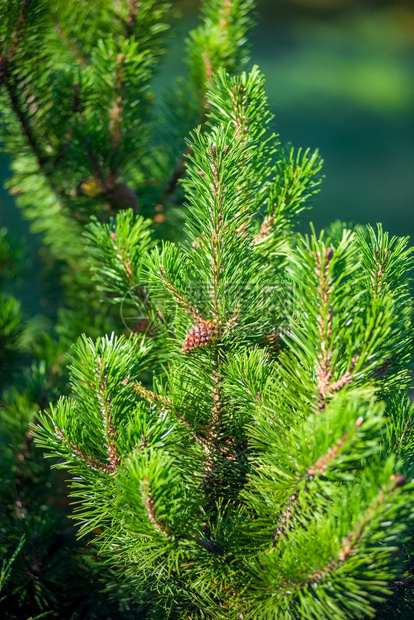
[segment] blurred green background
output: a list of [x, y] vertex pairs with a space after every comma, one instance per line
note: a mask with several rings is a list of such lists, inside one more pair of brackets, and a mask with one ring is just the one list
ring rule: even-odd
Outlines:
[[[258, 64], [267, 77], [267, 90], [275, 117], [275, 127], [283, 142], [291, 142], [296, 146], [319, 148], [325, 162], [324, 171], [326, 178], [313, 210], [301, 225], [302, 230], [309, 229], [309, 219], [320, 229], [335, 219], [365, 223], [382, 221], [385, 228], [394, 234], [414, 235], [414, 1], [316, 0], [259, 0], [257, 4], [257, 25], [252, 34], [251, 64]], [[28, 314], [32, 315], [44, 311], [54, 293], [50, 278], [42, 277], [42, 250], [40, 240], [30, 235], [28, 222], [23, 221], [10, 196], [2, 189], [0, 195], [0, 226], [6, 226], [15, 237], [25, 237], [28, 257], [25, 284], [18, 293]], [[171, 43], [171, 50], [156, 81], [155, 88], [158, 95], [171, 83], [173, 75], [184, 74], [183, 53], [185, 34], [197, 23], [198, 0], [181, 0], [176, 3], [183, 15], [176, 36]], [[7, 158], [0, 156], [0, 184], [8, 177]]]

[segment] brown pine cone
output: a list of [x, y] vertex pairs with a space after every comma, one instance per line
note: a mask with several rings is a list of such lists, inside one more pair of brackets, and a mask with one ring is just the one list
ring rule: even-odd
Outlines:
[[138, 206], [138, 199], [135, 193], [129, 186], [124, 183], [118, 182], [112, 188], [107, 191], [106, 195], [109, 202], [111, 206], [115, 211], [120, 210], [132, 208], [136, 213]]
[[182, 352], [187, 353], [197, 348], [210, 346], [213, 341], [217, 341], [220, 335], [218, 326], [216, 322], [211, 320], [208, 320], [200, 322], [192, 328], [189, 331], [182, 345]]

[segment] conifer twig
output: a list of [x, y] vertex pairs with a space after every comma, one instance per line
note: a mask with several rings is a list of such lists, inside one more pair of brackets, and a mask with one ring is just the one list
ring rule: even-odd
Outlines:
[[72, 37], [67, 34], [62, 25], [59, 21], [55, 15], [54, 23], [54, 27], [55, 31], [58, 35], [61, 40], [63, 45], [69, 50], [72, 56], [77, 62], [84, 67], [89, 65], [89, 61], [83, 52], [78, 42]]
[[141, 5], [141, 0], [128, 0], [127, 4], [128, 6], [128, 14], [125, 21], [126, 29], [126, 33], [128, 37], [132, 34], [136, 21], [137, 16]]
[[195, 431], [194, 425], [189, 422], [173, 405], [171, 398], [160, 395], [146, 388], [140, 383], [136, 382], [133, 387], [133, 390], [139, 393], [147, 401], [171, 412], [178, 421], [181, 424], [189, 431], [191, 432], [195, 441], [201, 445], [206, 454], [210, 454], [210, 450], [208, 442], [203, 434]]
[[308, 479], [312, 480], [318, 475], [322, 476], [325, 475], [327, 468], [329, 464], [338, 454], [340, 450], [346, 441], [348, 435], [346, 432], [345, 435], [336, 442], [335, 446], [329, 449], [326, 454], [319, 457], [317, 461], [308, 469], [307, 474]]
[[139, 393], [141, 397], [151, 403], [170, 410], [172, 409], [172, 402], [169, 397], [165, 397], [154, 392], [146, 388], [140, 383], [136, 382], [133, 386], [133, 390]]
[[239, 84], [239, 86], [241, 89], [240, 97], [240, 101], [238, 100], [237, 95], [237, 89], [235, 85], [231, 92], [231, 96], [233, 107], [233, 127], [234, 125], [236, 139], [238, 140], [247, 135], [248, 131], [246, 121], [246, 89]]
[[167, 528], [157, 519], [155, 508], [155, 503], [152, 496], [151, 492], [151, 488], [146, 477], [144, 477], [142, 485], [142, 495], [146, 512], [149, 520], [153, 526], [156, 530], [162, 533], [167, 537], [170, 538], [171, 534]]
[[279, 520], [277, 528], [273, 536], [273, 546], [274, 548], [280, 536], [285, 535], [287, 530], [289, 526], [289, 522], [292, 518], [295, 504], [298, 498], [298, 492], [294, 492], [288, 499], [286, 503], [286, 509], [282, 514]]
[[381, 488], [379, 493], [375, 499], [368, 507], [361, 519], [355, 525], [349, 535], [343, 539], [337, 558], [332, 560], [322, 568], [309, 575], [305, 582], [301, 582], [301, 589], [316, 583], [322, 579], [328, 577], [348, 559], [353, 555], [358, 545], [362, 539], [368, 526], [369, 526], [373, 513], [401, 487], [406, 483], [405, 476], [399, 475], [392, 475], [390, 480], [393, 485], [391, 489], [385, 487]]
[[318, 296], [319, 294], [319, 303], [318, 328], [320, 340], [320, 352], [318, 355], [318, 361], [319, 365], [318, 372], [318, 385], [319, 399], [318, 408], [323, 409], [325, 405], [325, 399], [332, 377], [332, 353], [329, 349], [330, 336], [332, 335], [332, 311], [330, 305], [330, 299], [332, 288], [332, 284], [329, 277], [329, 263], [333, 256], [333, 252], [331, 248], [327, 248], [324, 267], [322, 270], [322, 258], [319, 252], [317, 254], [317, 265], [315, 270], [319, 281]]
[[118, 150], [121, 137], [122, 118], [123, 108], [122, 88], [123, 68], [123, 64], [124, 56], [121, 54], [117, 54], [117, 63], [115, 75], [115, 95], [111, 110], [110, 111], [110, 126], [109, 126], [111, 137], [115, 152]]
[[47, 169], [46, 165], [49, 159], [43, 152], [36, 138], [26, 113], [24, 111], [19, 99], [18, 91], [11, 75], [11, 67], [13, 58], [17, 51], [23, 37], [26, 14], [26, 10], [30, 0], [23, 0], [21, 5], [16, 27], [10, 46], [5, 56], [2, 56], [2, 47], [0, 50], [0, 85], [3, 80], [7, 91], [12, 109], [17, 118], [23, 133], [40, 167], [50, 182], [53, 190], [56, 190], [52, 183], [50, 172]]
[[[219, 288], [219, 276], [223, 266], [219, 259], [219, 252], [222, 246], [221, 231], [223, 219], [222, 211], [223, 207], [224, 193], [221, 187], [217, 165], [217, 149], [215, 144], [213, 144], [209, 153], [210, 165], [213, 181], [211, 188], [212, 192], [211, 204], [214, 216], [213, 226], [211, 231], [212, 241], [212, 258], [211, 262], [212, 272], [212, 299], [215, 319], [218, 320], [220, 313]], [[217, 215], [215, 212], [215, 203], [217, 203]]]
[[[307, 482], [312, 480], [317, 476], [322, 476], [326, 474], [326, 471], [331, 461], [335, 458], [346, 441], [349, 433], [345, 433], [345, 435], [339, 439], [333, 447], [328, 449], [326, 453], [318, 458], [312, 466], [307, 470], [305, 487], [302, 491], [306, 490], [306, 486]], [[295, 491], [288, 499], [286, 503], [286, 508], [279, 520], [278, 526], [273, 536], [274, 546], [281, 535], [285, 535], [288, 527], [289, 527], [289, 522], [292, 518], [295, 505], [301, 492]], [[360, 426], [361, 424], [358, 420], [356, 425]]]
[[[100, 405], [104, 431], [107, 443], [105, 445], [107, 452], [109, 462], [113, 472], [120, 465], [121, 459], [115, 441], [116, 432], [113, 420], [113, 414], [112, 401], [106, 394], [106, 389], [107, 367], [105, 367], [102, 377], [99, 382], [97, 397]], [[98, 367], [97, 370], [98, 378], [100, 375], [100, 370]], [[99, 360], [101, 366], [102, 362], [103, 361]]]
[[162, 281], [168, 289], [173, 295], [179, 304], [182, 306], [189, 316], [193, 318], [196, 322], [200, 322], [203, 320], [202, 317], [197, 310], [186, 301], [182, 295], [171, 282], [167, 279], [166, 272], [164, 266], [160, 263], [159, 268], [160, 272]]
[[6, 67], [4, 74], [4, 83], [10, 99], [11, 106], [19, 122], [22, 132], [26, 139], [41, 169], [50, 180], [50, 173], [44, 168], [50, 159], [46, 156], [45, 156], [36, 138], [26, 114], [23, 109], [20, 103], [16, 87], [13, 81], [10, 77], [9, 67]]
[[16, 27], [9, 50], [7, 56], [9, 61], [11, 60], [16, 52], [21, 41], [24, 33], [24, 27], [26, 16], [26, 11], [30, 0], [23, 0], [21, 4], [19, 15], [17, 22]]
[[375, 255], [374, 260], [377, 271], [371, 275], [371, 280], [373, 288], [373, 296], [376, 297], [381, 295], [383, 291], [384, 285], [383, 280], [385, 271], [390, 258], [391, 253], [391, 249], [386, 249], [381, 257], [381, 252], [378, 246], [375, 249]]
[[81, 460], [84, 464], [93, 469], [107, 473], [113, 473], [114, 471], [112, 465], [103, 463], [99, 460], [93, 457], [82, 450], [75, 444], [66, 438], [64, 430], [60, 430], [56, 425], [55, 428], [55, 432], [57, 437], [68, 447], [71, 452]]
[[142, 495], [145, 508], [148, 518], [154, 528], [168, 538], [172, 538], [172, 537], [194, 543], [207, 551], [216, 555], [221, 553], [221, 550], [215, 541], [202, 539], [184, 534], [174, 534], [175, 528], [162, 523], [157, 516], [155, 507], [155, 503], [151, 491], [151, 486], [148, 482], [148, 478], [144, 476], [142, 484]]

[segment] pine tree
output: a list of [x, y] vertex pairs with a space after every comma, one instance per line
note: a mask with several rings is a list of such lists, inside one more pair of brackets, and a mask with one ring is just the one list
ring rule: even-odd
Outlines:
[[[0, 396], [0, 440], [2, 451], [0, 490], [2, 497], [0, 539], [1, 556], [15, 559], [1, 595], [0, 614], [13, 619], [45, 612], [59, 618], [136, 617], [133, 603], [127, 604], [118, 585], [93, 549], [86, 547], [93, 534], [76, 544], [73, 527], [67, 518], [71, 511], [63, 478], [44, 461], [42, 452], [34, 447], [31, 425], [37, 411], [67, 392], [67, 373], [64, 354], [82, 332], [93, 338], [105, 333], [126, 331], [117, 306], [111, 312], [96, 292], [90, 277], [82, 233], [92, 214], [102, 223], [128, 207], [151, 218], [156, 237], [177, 237], [180, 233], [182, 193], [179, 180], [184, 173], [183, 159], [184, 137], [195, 124], [205, 122], [206, 82], [222, 67], [231, 72], [240, 71], [247, 59], [246, 35], [250, 27], [253, 0], [204, 0], [200, 25], [188, 37], [186, 49], [188, 76], [176, 83], [161, 107], [152, 91], [154, 78], [168, 50], [168, 41], [177, 16], [173, 3], [162, 0], [101, 0], [90, 2], [79, 0], [0, 0], [0, 145], [10, 158], [13, 175], [7, 186], [47, 249], [47, 259], [57, 277], [60, 301], [50, 316], [54, 328], [40, 332], [24, 322], [18, 301], [7, 292], [0, 299], [0, 340], [1, 388], [8, 386]], [[5, 236], [0, 236], [0, 277], [17, 261], [2, 261]], [[25, 540], [17, 556], [13, 556], [20, 540]]]
[[6, 151], [11, 154], [14, 174], [10, 184], [19, 204], [34, 223], [34, 230], [42, 233], [58, 259], [76, 263], [82, 250], [80, 235], [84, 223], [94, 214], [104, 220], [121, 209], [132, 208], [160, 221], [160, 212], [153, 209], [156, 204], [163, 209], [175, 205], [177, 182], [183, 171], [181, 157], [184, 136], [202, 119], [206, 84], [220, 66], [232, 73], [239, 71], [247, 59], [245, 41], [251, 23], [250, 12], [254, 0], [206, 0], [202, 6], [202, 22], [187, 38], [188, 77], [175, 86], [167, 105], [170, 119], [160, 123], [160, 110], [155, 104], [151, 87], [160, 63], [167, 51], [167, 41], [176, 12], [170, 2], [162, 0], [102, 0], [86, 3], [81, 0], [3, 0], [1, 10], [0, 84], [4, 119], [2, 123], [2, 142]]
[[96, 284], [115, 305], [127, 296], [140, 318], [140, 327], [128, 336], [107, 335], [95, 340], [82, 335], [70, 355], [70, 394], [40, 416], [35, 441], [68, 472], [81, 536], [100, 529], [94, 541], [122, 581], [124, 590], [149, 618], [342, 619], [371, 617], [409, 567], [414, 509], [412, 458], [414, 445], [413, 410], [408, 397], [412, 357], [410, 273], [413, 259], [407, 238], [392, 238], [380, 227], [354, 230], [336, 225], [329, 234], [294, 235], [292, 226], [319, 188], [321, 162], [318, 154], [282, 146], [269, 130], [270, 116], [261, 73], [255, 68], [234, 78], [221, 69], [211, 78], [205, 95], [206, 117], [188, 141], [185, 187], [185, 237], [181, 243], [151, 241], [147, 222], [131, 210], [116, 214], [108, 223], [93, 220], [85, 232]]

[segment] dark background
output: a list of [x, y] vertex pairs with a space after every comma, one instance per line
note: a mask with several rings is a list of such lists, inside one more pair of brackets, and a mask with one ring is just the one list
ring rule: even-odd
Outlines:
[[[392, 234], [414, 235], [414, 1], [314, 0], [259, 0], [257, 7], [257, 25], [251, 36], [252, 45], [251, 64], [258, 64], [266, 76], [270, 104], [275, 116], [275, 127], [283, 142], [291, 142], [296, 146], [319, 148], [325, 162], [324, 171], [326, 178], [313, 210], [301, 226], [302, 231], [309, 229], [309, 219], [320, 229], [335, 219], [374, 224], [381, 221]], [[15, 237], [25, 237], [28, 255], [25, 284], [18, 293], [29, 316], [41, 312], [50, 294], [50, 284], [42, 276], [41, 242], [29, 233], [29, 224], [23, 221], [10, 196], [0, 189], [0, 227], [5, 225]], [[159, 95], [171, 82], [172, 76], [184, 73], [183, 50], [185, 34], [196, 24], [199, 4], [196, 0], [176, 1], [183, 14], [176, 37], [171, 44], [171, 51], [154, 85]], [[0, 155], [0, 182], [8, 176], [7, 159]]]

